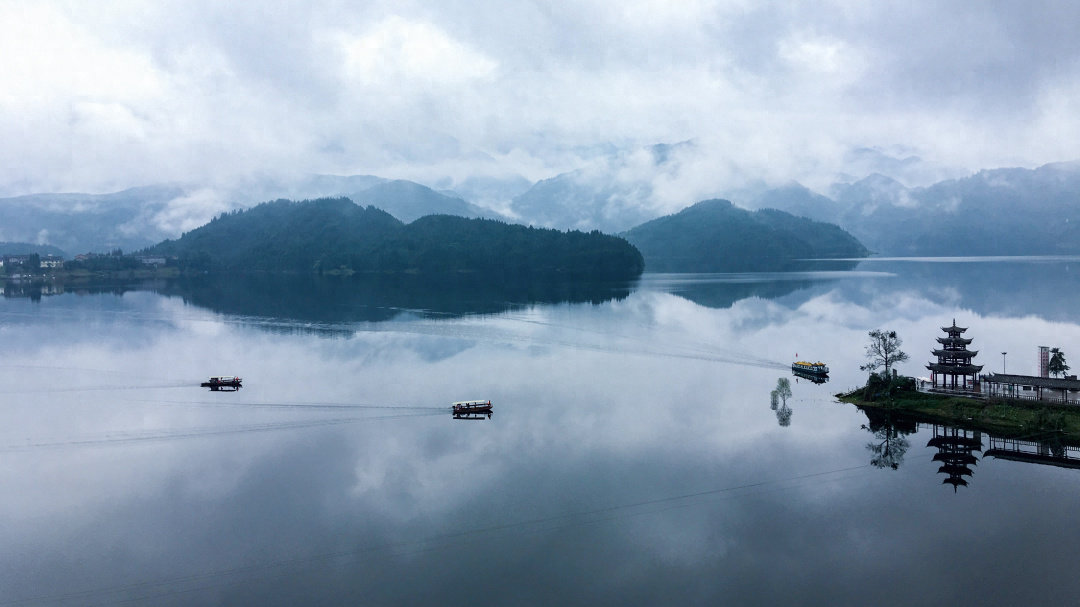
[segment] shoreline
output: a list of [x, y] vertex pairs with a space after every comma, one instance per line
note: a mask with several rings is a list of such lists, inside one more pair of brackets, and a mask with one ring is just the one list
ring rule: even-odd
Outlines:
[[1034, 405], [1027, 401], [1012, 401], [1001, 399], [983, 400], [957, 396], [905, 391], [888, 399], [878, 400], [864, 400], [860, 389], [850, 393], [835, 395], [839, 402], [853, 405], [862, 410], [873, 410], [898, 416], [925, 423], [936, 423], [985, 432], [999, 437], [1017, 439], [1056, 438], [1062, 443], [1080, 447], [1080, 409], [1074, 406], [1056, 406], [1052, 403]]
[[4, 275], [0, 276], [0, 282], [21, 283], [61, 283], [87, 281], [100, 279], [119, 280], [165, 278], [178, 278], [182, 273], [177, 267], [163, 267], [161, 268], [143, 268], [124, 270], [59, 270], [41, 274], [24, 274], [16, 276]]

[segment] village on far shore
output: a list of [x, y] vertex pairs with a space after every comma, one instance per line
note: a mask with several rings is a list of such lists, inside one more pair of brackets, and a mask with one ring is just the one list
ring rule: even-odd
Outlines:
[[70, 259], [48, 254], [12, 254], [0, 256], [0, 280], [3, 284], [5, 294], [11, 296], [21, 294], [32, 297], [43, 295], [55, 295], [65, 292], [65, 282], [70, 287], [91, 281], [169, 278], [179, 276], [180, 270], [176, 258], [159, 255], [135, 254], [125, 254], [119, 248], [108, 253], [87, 253], [77, 255]]

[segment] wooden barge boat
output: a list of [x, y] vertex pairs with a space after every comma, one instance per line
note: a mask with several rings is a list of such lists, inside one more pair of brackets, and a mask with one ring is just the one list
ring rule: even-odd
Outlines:
[[214, 376], [207, 381], [201, 383], [201, 387], [207, 387], [214, 391], [222, 390], [231, 391], [237, 390], [241, 387], [242, 379], [236, 376]]
[[492, 415], [492, 405], [490, 400], [471, 400], [452, 403], [452, 414], [455, 419], [482, 419], [485, 417], [490, 419]]

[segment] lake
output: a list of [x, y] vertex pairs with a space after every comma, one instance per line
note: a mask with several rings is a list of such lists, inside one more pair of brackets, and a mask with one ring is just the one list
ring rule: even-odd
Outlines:
[[[1069, 604], [1079, 593], [1080, 469], [986, 455], [992, 437], [981, 435], [963, 474], [942, 473], [941, 447], [927, 445], [948, 429], [903, 423], [890, 439], [902, 443], [886, 466], [881, 464], [882, 423], [832, 396], [862, 384], [868, 330], [896, 329], [910, 358], [899, 372], [922, 377], [943, 325], [965, 326], [986, 372], [1037, 373], [1037, 346], [1061, 347], [1074, 361], [1080, 354], [1079, 258], [869, 259], [837, 269], [776, 274], [646, 275], [634, 284], [492, 285], [480, 280], [426, 283], [416, 279], [237, 278], [72, 287], [8, 284], [0, 304], [0, 605], [677, 604]], [[833, 373], [821, 386], [790, 376], [795, 359], [827, 362]], [[450, 402], [490, 398], [492, 419], [452, 420]], [[242, 376], [238, 392], [214, 392], [198, 387], [210, 375]], [[793, 395], [778, 412], [769, 406], [778, 378], [790, 378]]]

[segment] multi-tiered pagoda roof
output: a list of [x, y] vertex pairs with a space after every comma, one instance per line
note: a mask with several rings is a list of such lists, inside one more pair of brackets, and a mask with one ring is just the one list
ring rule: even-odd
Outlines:
[[978, 351], [960, 350], [950, 350], [936, 349], [931, 352], [937, 357], [949, 357], [969, 360], [978, 354]]
[[973, 339], [969, 338], [955, 337], [938, 337], [937, 341], [947, 348], [961, 348], [971, 344]]
[[932, 351], [938, 362], [926, 364], [926, 368], [932, 372], [932, 381], [934, 386], [938, 387], [938, 379], [942, 379], [943, 387], [954, 389], [967, 389], [969, 376], [973, 385], [978, 374], [984, 366], [972, 364], [972, 360], [979, 352], [966, 349], [974, 341], [970, 338], [960, 337], [968, 328], [956, 326], [955, 318], [951, 326], [940, 328], [948, 335], [936, 339], [942, 347]]

